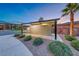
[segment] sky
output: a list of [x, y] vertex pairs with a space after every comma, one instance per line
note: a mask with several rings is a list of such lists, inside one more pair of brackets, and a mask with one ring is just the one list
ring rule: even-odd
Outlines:
[[[5, 4], [1, 3], [0, 6], [0, 21], [4, 21], [12, 23], [26, 23], [35, 21], [39, 20], [40, 17], [43, 17], [45, 20], [57, 18], [61, 17], [62, 13], [62, 9], [64, 9], [66, 5], [67, 4], [61, 3], [50, 3], [52, 4], [48, 3], [50, 4], [46, 3], [41, 4], [43, 3], [16, 3], [18, 4], [14, 3], [16, 4], [12, 3], [5, 3], [7, 4], [3, 3]], [[62, 18], [59, 22], [59, 23], [64, 22], [64, 21]], [[67, 19], [68, 17], [63, 18], [67, 20], [66, 21], [70, 19]], [[76, 17], [77, 19], [78, 21], [78, 17]]]

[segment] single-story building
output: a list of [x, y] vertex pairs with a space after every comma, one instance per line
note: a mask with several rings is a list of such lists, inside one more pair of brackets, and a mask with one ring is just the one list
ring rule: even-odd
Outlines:
[[[69, 36], [70, 30], [70, 22], [65, 22], [67, 23], [57, 24], [57, 29], [58, 29], [57, 33], [62, 34], [68, 34]], [[74, 35], [78, 35], [79, 37], [79, 21], [75, 21], [74, 24]]]
[[10, 29], [11, 26], [10, 23], [4, 22], [5, 21], [0, 21], [0, 30], [5, 30]]
[[56, 26], [57, 28], [57, 20], [59, 20], [59, 18], [55, 19], [43, 20], [43, 18], [40, 18], [39, 21], [32, 22], [28, 23], [23, 23], [22, 25], [24, 30], [22, 31], [26, 31], [26, 33], [40, 35], [45, 35], [49, 36], [53, 34], [54, 32], [55, 34], [55, 38], [56, 40], [57, 31]]

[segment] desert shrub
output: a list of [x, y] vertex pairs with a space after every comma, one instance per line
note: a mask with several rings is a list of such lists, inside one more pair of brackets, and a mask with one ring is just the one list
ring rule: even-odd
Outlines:
[[24, 40], [24, 41], [28, 41], [32, 39], [32, 37], [33, 36], [29, 35], [25, 37]]
[[73, 36], [65, 35], [65, 39], [69, 41], [75, 40], [77, 39]]
[[20, 36], [20, 34], [15, 34], [14, 37], [16, 37]]
[[71, 41], [72, 48], [73, 47], [77, 50], [79, 51], [79, 40], [75, 40]]
[[34, 47], [35, 46], [39, 46], [39, 45], [43, 44], [43, 39], [39, 37], [37, 39], [36, 37], [34, 41], [33, 42]]
[[22, 38], [26, 36], [22, 34], [21, 35], [20, 34], [18, 38]]
[[49, 50], [56, 56], [72, 56], [73, 55], [72, 52], [68, 46], [63, 43], [59, 41], [55, 41], [51, 42], [48, 46]]

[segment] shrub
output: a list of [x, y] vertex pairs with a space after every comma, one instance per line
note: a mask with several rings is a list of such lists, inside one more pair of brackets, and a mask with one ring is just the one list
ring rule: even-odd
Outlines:
[[20, 36], [20, 34], [15, 34], [14, 37], [16, 37]]
[[72, 48], [73, 47], [77, 50], [79, 51], [79, 40], [75, 40], [71, 41]]
[[68, 35], [65, 35], [65, 39], [69, 41], [76, 40], [76, 38]]
[[19, 38], [21, 38], [25, 37], [25, 35], [21, 35], [23, 34], [19, 35]]
[[36, 46], [38, 46], [42, 44], [43, 43], [43, 39], [39, 37], [37, 38], [35, 38], [34, 42], [33, 40], [33, 45]]
[[51, 42], [48, 46], [49, 50], [56, 56], [72, 56], [73, 55], [72, 52], [68, 46], [61, 42], [57, 41], [55, 41]]
[[33, 36], [29, 35], [25, 37], [24, 40], [24, 41], [28, 41], [32, 39], [32, 37]]

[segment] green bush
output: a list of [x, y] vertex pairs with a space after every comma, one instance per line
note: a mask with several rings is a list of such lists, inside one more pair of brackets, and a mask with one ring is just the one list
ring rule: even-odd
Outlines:
[[72, 48], [73, 47], [77, 50], [79, 51], [79, 40], [75, 40], [71, 41]]
[[65, 35], [65, 39], [69, 41], [76, 40], [76, 38], [68, 35]]
[[37, 39], [36, 37], [34, 41], [33, 42], [34, 47], [35, 46], [39, 46], [39, 45], [43, 44], [43, 39], [39, 37]]
[[33, 36], [29, 35], [25, 37], [24, 40], [24, 41], [28, 41], [32, 39], [32, 37]]
[[15, 34], [14, 37], [16, 37], [20, 36], [20, 34]]
[[49, 50], [56, 56], [72, 56], [73, 55], [72, 52], [68, 46], [61, 42], [57, 41], [55, 41], [51, 42], [48, 46]]
[[20, 34], [18, 38], [22, 38], [26, 36], [24, 35], [21, 34], [21, 36]]

